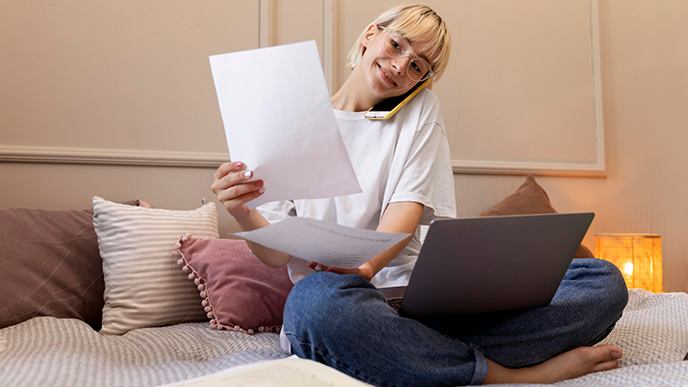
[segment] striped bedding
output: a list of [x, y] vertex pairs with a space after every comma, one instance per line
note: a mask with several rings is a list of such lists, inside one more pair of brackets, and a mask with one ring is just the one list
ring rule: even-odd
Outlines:
[[[156, 328], [142, 328], [133, 330], [121, 336], [102, 336], [80, 320], [39, 317], [0, 330], [0, 386], [150, 386], [174, 382], [214, 373], [233, 366], [264, 360], [278, 359], [289, 356], [279, 348], [278, 334], [266, 333], [249, 336], [239, 332], [209, 330], [207, 323], [188, 323]], [[563, 386], [618, 386], [623, 385], [688, 386], [688, 361], [681, 361], [688, 349], [688, 293], [654, 294], [639, 290], [631, 290], [629, 303], [622, 318], [605, 342], [615, 342], [625, 349], [625, 356], [621, 368], [559, 383]]]
[[0, 386], [7, 386], [152, 386], [204, 375], [233, 366], [264, 360], [278, 359], [289, 356], [279, 347], [279, 335], [272, 333], [264, 333], [250, 336], [240, 332], [210, 330], [207, 323], [188, 323], [156, 328], [141, 328], [130, 331], [121, 336], [101, 335], [81, 320], [46, 317], [37, 317], [23, 323], [0, 330]]

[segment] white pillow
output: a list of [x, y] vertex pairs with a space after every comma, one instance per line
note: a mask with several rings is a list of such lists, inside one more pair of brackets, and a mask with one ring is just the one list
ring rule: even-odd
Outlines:
[[199, 237], [218, 238], [217, 211], [215, 203], [208, 203], [195, 210], [184, 211], [130, 206], [116, 203], [93, 196], [93, 222], [103, 263], [105, 291], [101, 334], [122, 334], [134, 328], [169, 325], [183, 322], [207, 320], [196, 287], [179, 268], [171, 253], [182, 234], [189, 233]]

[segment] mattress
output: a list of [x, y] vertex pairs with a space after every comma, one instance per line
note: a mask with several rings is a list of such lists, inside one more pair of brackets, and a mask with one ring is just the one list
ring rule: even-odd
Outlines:
[[[239, 332], [209, 330], [207, 323], [193, 323], [154, 328], [137, 329], [120, 336], [102, 336], [80, 320], [38, 317], [0, 330], [0, 382], [5, 386], [149, 386], [176, 382], [212, 374], [239, 365], [284, 358], [289, 355], [280, 349], [278, 334], [263, 333], [250, 336]], [[671, 293], [655, 294], [635, 289], [630, 291], [629, 303], [616, 327], [604, 342], [616, 343], [626, 351], [619, 369], [587, 375], [583, 377], [558, 383], [563, 386], [607, 386], [630, 385], [680, 386], [688, 385], [688, 361], [681, 361], [688, 350], [688, 293]]]

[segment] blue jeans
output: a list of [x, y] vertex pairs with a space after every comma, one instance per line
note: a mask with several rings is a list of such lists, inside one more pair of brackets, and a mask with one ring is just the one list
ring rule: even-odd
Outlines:
[[401, 316], [387, 304], [379, 291], [360, 276], [318, 272], [308, 275], [295, 285], [286, 302], [284, 313], [284, 330], [296, 355], [326, 364], [356, 378], [375, 385], [396, 386], [429, 386], [481, 384], [487, 373], [486, 358], [507, 367], [516, 368], [537, 364], [575, 347], [595, 344], [606, 336], [620, 317], [629, 296], [620, 272], [608, 262], [596, 259], [574, 259], [550, 305], [524, 310], [468, 316], [459, 316], [420, 321]]

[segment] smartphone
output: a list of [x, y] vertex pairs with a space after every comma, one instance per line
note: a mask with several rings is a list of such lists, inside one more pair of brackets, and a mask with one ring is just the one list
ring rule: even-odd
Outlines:
[[405, 94], [387, 99], [374, 106], [365, 113], [365, 118], [373, 120], [387, 120], [394, 116], [400, 109], [417, 95], [420, 91], [431, 83], [432, 77], [426, 80], [417, 84]]

